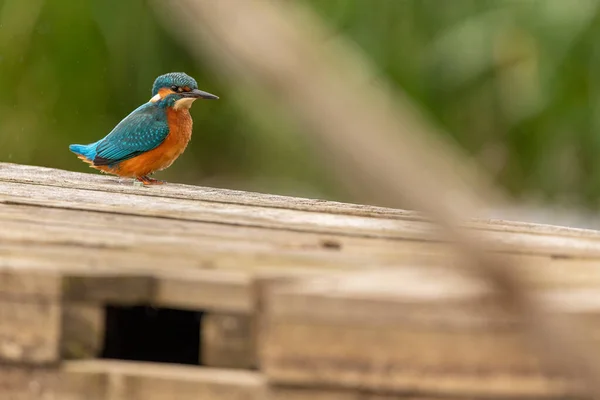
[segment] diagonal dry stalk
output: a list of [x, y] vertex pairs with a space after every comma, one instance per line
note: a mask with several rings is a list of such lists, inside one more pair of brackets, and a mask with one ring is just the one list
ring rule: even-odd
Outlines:
[[359, 53], [342, 39], [334, 38], [307, 9], [294, 2], [241, 0], [180, 0], [168, 3], [158, 0], [153, 3], [167, 24], [202, 62], [208, 62], [226, 76], [233, 87], [251, 86], [269, 96], [292, 113], [320, 145], [320, 149], [340, 173], [340, 178], [361, 201], [398, 207], [405, 202], [428, 215], [444, 229], [445, 236], [463, 251], [474, 266], [473, 271], [493, 284], [504, 302], [513, 312], [520, 315], [535, 342], [546, 356], [569, 375], [580, 378], [591, 394], [600, 399], [600, 366], [589, 351], [586, 332], [567, 316], [548, 312], [529, 295], [524, 284], [506, 259], [487, 252], [485, 241], [459, 226], [463, 220], [479, 215], [500, 202], [501, 195], [488, 178], [475, 166], [468, 163], [451, 144], [432, 134], [432, 130], [401, 95], [374, 83], [373, 70]]

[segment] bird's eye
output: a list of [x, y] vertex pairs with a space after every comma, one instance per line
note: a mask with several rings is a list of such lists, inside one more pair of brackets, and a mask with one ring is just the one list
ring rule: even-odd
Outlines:
[[171, 90], [175, 92], [179, 92], [179, 94], [182, 90], [181, 87], [174, 85], [172, 87], [171, 85]]

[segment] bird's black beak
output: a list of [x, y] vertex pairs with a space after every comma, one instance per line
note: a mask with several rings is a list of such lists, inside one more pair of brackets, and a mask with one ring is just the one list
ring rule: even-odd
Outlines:
[[212, 99], [219, 99], [219, 97], [209, 93], [197, 89], [193, 89], [192, 91], [180, 93], [185, 97], [193, 98]]

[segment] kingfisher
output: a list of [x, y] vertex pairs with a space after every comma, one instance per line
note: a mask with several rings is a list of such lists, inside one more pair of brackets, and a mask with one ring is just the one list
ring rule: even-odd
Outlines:
[[87, 145], [71, 144], [68, 148], [90, 166], [103, 172], [123, 177], [133, 178], [145, 185], [161, 184], [165, 182], [149, 177], [153, 173], [167, 168], [183, 153], [191, 138], [193, 122], [189, 110], [196, 99], [219, 99], [215, 95], [199, 90], [197, 83], [193, 78], [183, 72], [172, 72], [160, 76], [155, 79], [152, 89], [152, 96], [150, 100], [133, 111], [114, 127], [110, 133], [98, 141]]

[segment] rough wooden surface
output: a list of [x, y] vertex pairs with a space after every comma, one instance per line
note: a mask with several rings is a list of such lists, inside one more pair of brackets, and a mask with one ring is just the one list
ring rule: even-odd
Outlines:
[[[416, 213], [383, 208], [270, 195], [172, 184], [160, 187], [133, 187], [130, 182], [106, 176], [72, 173], [63, 171], [9, 164], [0, 164], [0, 189], [2, 203], [51, 207], [69, 210], [89, 210], [97, 212], [138, 216], [152, 216], [180, 221], [195, 221], [215, 224], [278, 229], [293, 232], [329, 233], [353, 237], [375, 237], [410, 240], [431, 240], [436, 231]], [[592, 250], [592, 244], [600, 241], [600, 234], [594, 231], [495, 220], [491, 221], [472, 221], [472, 225], [483, 231], [491, 233], [490, 238], [502, 242], [519, 244], [528, 251], [556, 253], [561, 247], [583, 251]], [[502, 233], [511, 233], [516, 235], [507, 236]], [[599, 254], [597, 249], [590, 254]]]
[[[120, 181], [112, 177], [6, 164], [0, 164], [0, 256], [4, 265], [34, 265], [48, 270], [68, 269], [80, 284], [85, 284], [85, 277], [95, 273], [107, 275], [107, 282], [111, 282], [111, 271], [119, 276], [118, 283], [127, 286], [128, 276], [145, 276], [147, 281], [137, 281], [135, 290], [95, 291], [96, 296], [120, 296], [119, 301], [132, 301], [124, 296], [181, 306], [223, 309], [229, 311], [249, 310], [252, 306], [249, 289], [250, 279], [256, 271], [352, 269], [408, 264], [445, 262], [460, 265], [462, 260], [437, 239], [435, 228], [416, 214], [382, 208], [169, 184], [162, 187], [133, 187], [129, 181]], [[600, 235], [594, 231], [500, 221], [472, 222], [502, 251], [507, 244], [515, 245], [510, 252], [529, 261], [534, 275], [543, 269], [544, 276], [536, 278], [549, 284], [563, 280], [562, 271], [569, 269], [574, 284], [596, 284], [600, 282], [596, 266], [600, 265]], [[203, 282], [207, 282], [203, 290], [193, 290]], [[69, 292], [76, 297], [77, 287]]]
[[3, 400], [191, 400], [199, 399], [230, 400], [261, 400], [265, 398], [265, 384], [260, 374], [244, 371], [233, 371], [142, 363], [94, 360], [68, 362], [60, 367], [49, 369], [0, 366], [0, 393]]
[[[106, 304], [128, 305], [143, 304], [205, 312], [202, 352], [207, 365], [244, 368], [258, 365], [275, 381], [286, 385], [329, 386], [336, 390], [323, 392], [324, 399], [357, 382], [373, 390], [420, 390], [436, 394], [555, 395], [567, 391], [562, 382], [549, 383], [526, 351], [516, 330], [502, 337], [488, 328], [489, 336], [458, 335], [457, 331], [407, 331], [407, 315], [417, 315], [422, 297], [405, 307], [384, 293], [415, 290], [396, 277], [373, 285], [371, 297], [365, 300], [364, 292], [339, 297], [328, 295], [329, 287], [276, 292], [264, 303], [261, 282], [323, 275], [341, 277], [356, 271], [400, 270], [445, 271], [469, 268], [461, 256], [439, 238], [437, 228], [417, 213], [376, 207], [173, 184], [154, 187], [134, 187], [131, 182], [106, 176], [0, 163], [0, 363], [19, 365], [52, 365], [64, 358], [89, 358], [98, 353], [103, 332], [102, 307]], [[600, 232], [506, 221], [473, 220], [464, 223], [477, 230], [500, 251], [519, 259], [521, 272], [532, 288], [548, 293], [556, 290], [595, 291], [600, 287]], [[487, 380], [472, 374], [455, 377], [428, 373], [450, 360], [455, 367], [491, 366], [504, 372]], [[454, 302], [438, 303], [425, 316], [461, 320], [467, 313]], [[132, 378], [114, 397], [148, 395], [164, 390]], [[264, 316], [259, 325], [260, 358], [256, 359], [253, 319], [258, 315]], [[468, 289], [465, 304], [483, 308], [477, 289]], [[403, 368], [387, 368], [388, 379], [379, 375], [387, 357]], [[429, 280], [450, 283], [459, 278], [433, 274]], [[530, 371], [527, 378], [509, 371]], [[94, 379], [109, 379], [106, 374], [97, 372]], [[406, 374], [406, 365], [414, 367], [413, 375]], [[351, 359], [340, 357], [350, 350]], [[399, 319], [398, 309], [407, 311]], [[477, 352], [469, 352], [477, 344]]]
[[[259, 356], [263, 370], [271, 382], [287, 385], [314, 387], [335, 387], [358, 390], [423, 393], [469, 397], [554, 396], [573, 395], [577, 389], [576, 383], [543, 369], [535, 346], [523, 336], [519, 321], [498, 307], [493, 293], [479, 282], [443, 269], [416, 269], [355, 273], [334, 277], [323, 277], [300, 282], [277, 285], [265, 289], [259, 332]], [[586, 320], [594, 337], [600, 330], [600, 303], [591, 292], [568, 291], [540, 293], [540, 301], [554, 302], [555, 309]]]
[[56, 301], [0, 301], [0, 362], [43, 364], [51, 364], [59, 361], [59, 350], [61, 305]]
[[250, 369], [256, 367], [256, 358], [254, 317], [246, 315], [217, 313], [218, 314], [208, 313], [203, 316], [202, 323], [202, 346], [201, 350], [202, 358], [202, 364], [213, 367], [228, 368], [243, 368]]
[[[378, 393], [362, 390], [346, 390], [330, 388], [307, 388], [296, 386], [281, 386], [269, 384], [259, 373], [218, 369], [185, 367], [169, 365], [156, 365], [144, 363], [94, 360], [96, 361], [72, 361], [55, 368], [37, 368], [18, 366], [0, 366], [0, 392], [3, 400], [195, 400], [199, 399], [220, 400], [391, 400], [432, 400], [441, 398], [433, 395]], [[466, 397], [446, 396], [446, 400], [476, 400], [478, 397]], [[480, 399], [495, 399], [492, 397], [480, 397]]]
[[442, 399], [447, 400], [463, 400], [494, 399], [493, 397], [447, 396], [439, 397], [434, 394], [420, 394], [408, 393], [398, 394], [388, 393], [384, 394], [380, 393], [376, 393], [364, 390], [347, 390], [336, 388], [314, 388], [298, 386], [288, 386], [270, 385], [268, 388], [268, 399], [273, 400], [401, 400], [438, 400]]
[[65, 360], [80, 359], [90, 359], [98, 357], [101, 353], [105, 332], [105, 311], [103, 306], [96, 304], [69, 302], [63, 303], [61, 325], [61, 359]]
[[0, 271], [0, 362], [11, 363], [51, 364], [59, 361], [59, 344], [62, 307], [60, 301], [60, 283], [56, 274], [39, 271], [16, 271], [9, 266]]

